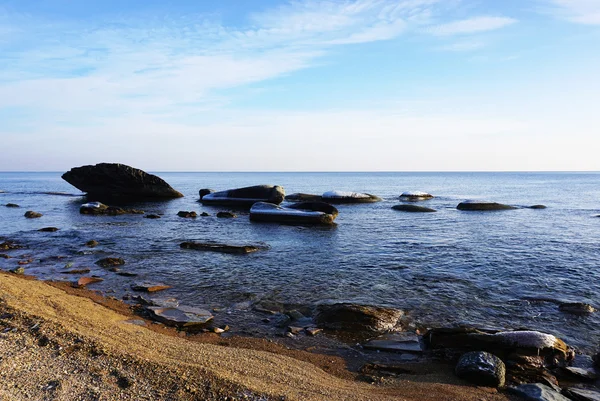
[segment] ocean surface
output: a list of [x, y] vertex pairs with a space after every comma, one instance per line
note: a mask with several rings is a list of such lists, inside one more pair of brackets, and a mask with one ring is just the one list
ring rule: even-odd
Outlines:
[[[15, 203], [22, 207], [17, 209], [0, 206], [0, 237], [26, 244], [28, 249], [5, 252], [15, 256], [28, 254], [34, 261], [25, 267], [27, 273], [46, 279], [75, 280], [73, 276], [60, 273], [68, 263], [74, 268], [87, 267], [106, 281], [89, 287], [117, 297], [131, 292], [129, 286], [136, 281], [157, 281], [174, 286], [160, 295], [178, 298], [182, 305], [207, 306], [222, 310], [233, 329], [254, 324], [260, 329], [262, 316], [251, 312], [253, 302], [269, 300], [306, 309], [320, 302], [346, 301], [404, 308], [419, 325], [433, 327], [460, 323], [501, 328], [530, 328], [554, 334], [586, 352], [600, 347], [600, 312], [586, 316], [576, 316], [560, 312], [556, 303], [530, 300], [534, 298], [589, 303], [600, 309], [600, 217], [600, 173], [156, 173], [186, 197], [169, 201], [130, 204], [149, 213], [163, 214], [161, 219], [146, 219], [139, 215], [109, 216], [80, 215], [79, 206], [86, 201], [80, 192], [61, 179], [58, 173], [0, 173], [0, 205]], [[379, 195], [382, 203], [337, 206], [340, 212], [334, 227], [302, 227], [250, 222], [247, 214], [239, 213], [237, 219], [216, 219], [215, 213], [228, 208], [202, 206], [197, 191], [203, 187], [219, 190], [259, 184], [283, 185], [287, 194], [300, 192], [320, 194], [329, 190], [359, 191]], [[228, 255], [179, 249], [180, 242], [190, 240], [265, 245], [269, 249], [247, 255]], [[466, 199], [485, 199], [518, 206], [544, 204], [547, 210], [522, 209], [493, 212], [468, 212], [456, 210], [456, 204]], [[437, 197], [419, 204], [439, 210], [435, 213], [408, 213], [392, 210], [401, 193], [410, 189], [428, 192]], [[122, 277], [94, 265], [95, 260], [111, 255], [126, 259], [125, 271], [137, 273], [138, 277]], [[176, 215], [179, 210], [207, 211], [211, 216], [187, 220]], [[0, 259], [0, 269], [15, 268], [19, 258]], [[22, 216], [27, 209], [43, 213], [42, 219], [27, 219]], [[93, 250], [83, 245], [91, 238], [101, 243]], [[36, 231], [50, 225], [61, 229], [54, 233]]]

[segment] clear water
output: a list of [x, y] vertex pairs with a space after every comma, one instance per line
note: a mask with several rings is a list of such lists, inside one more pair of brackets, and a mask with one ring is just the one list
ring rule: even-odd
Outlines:
[[[418, 323], [435, 326], [464, 322], [472, 324], [508, 328], [526, 327], [552, 333], [585, 350], [594, 350], [600, 345], [600, 313], [582, 317], [560, 313], [556, 304], [526, 301], [526, 297], [550, 298], [563, 301], [588, 302], [600, 309], [600, 217], [600, 173], [157, 173], [186, 197], [166, 202], [133, 204], [147, 212], [165, 214], [155, 221], [138, 215], [112, 217], [80, 215], [78, 209], [84, 198], [56, 173], [0, 173], [0, 204], [18, 203], [21, 209], [0, 207], [0, 236], [25, 242], [30, 248], [12, 254], [31, 254], [35, 260], [25, 271], [43, 278], [74, 279], [60, 273], [66, 263], [92, 268], [92, 272], [106, 279], [93, 287], [120, 295], [128, 291], [131, 282], [147, 279], [175, 286], [164, 295], [174, 296], [187, 305], [214, 305], [226, 308], [240, 302], [267, 299], [290, 304], [310, 306], [322, 301], [339, 300], [398, 307], [408, 310]], [[281, 184], [289, 192], [321, 193], [332, 189], [368, 192], [384, 198], [379, 204], [341, 205], [335, 228], [309, 228], [250, 222], [246, 214], [234, 219], [218, 219], [214, 215], [224, 208], [202, 206], [198, 201], [199, 188], [225, 189], [258, 184]], [[270, 249], [248, 255], [224, 255], [179, 249], [179, 243], [186, 240], [213, 241], [241, 244], [266, 244]], [[468, 198], [493, 200], [514, 205], [545, 204], [545, 210], [520, 209], [496, 212], [465, 212], [456, 210], [457, 203]], [[436, 195], [435, 199], [420, 204], [437, 209], [437, 213], [413, 214], [390, 209], [405, 190], [422, 190]], [[92, 264], [104, 256], [122, 256], [127, 262], [123, 269], [140, 274], [137, 278], [120, 277]], [[188, 220], [175, 216], [179, 210], [207, 211], [212, 216]], [[41, 219], [24, 219], [24, 210], [34, 210], [45, 214]], [[102, 244], [91, 253], [83, 244], [92, 238]], [[15, 267], [16, 259], [0, 259], [0, 269]], [[57, 233], [37, 232], [40, 227], [59, 226]], [[66, 258], [59, 260], [47, 258], [60, 255]], [[61, 192], [71, 196], [46, 193]]]

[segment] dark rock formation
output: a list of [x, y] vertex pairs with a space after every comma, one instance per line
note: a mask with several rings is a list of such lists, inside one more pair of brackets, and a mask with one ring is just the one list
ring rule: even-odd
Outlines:
[[494, 202], [486, 201], [471, 200], [469, 201], [461, 202], [457, 207], [458, 210], [469, 211], [486, 211], [509, 210], [516, 209], [516, 207], [502, 204]]
[[409, 191], [402, 193], [400, 196], [400, 200], [405, 201], [409, 201], [413, 202], [426, 200], [434, 198], [432, 197], [434, 196], [430, 194], [425, 192], [417, 191]]
[[199, 192], [200, 199], [201, 199], [206, 195], [216, 192], [215, 190], [211, 189], [200, 189]]
[[99, 242], [95, 240], [89, 240], [91, 241], [87, 241], [85, 245], [88, 247], [93, 248], [97, 246], [98, 244], [99, 246]]
[[534, 383], [532, 384], [522, 384], [515, 388], [511, 388], [510, 392], [518, 395], [526, 400], [535, 401], [571, 401], [550, 387], [546, 385], [538, 383]]
[[185, 328], [190, 328], [201, 327], [214, 318], [209, 311], [198, 308], [193, 308], [181, 306], [177, 308], [173, 307], [150, 306], [147, 309], [153, 319], [163, 323], [166, 325], [171, 326]]
[[541, 205], [536, 205], [528, 206], [528, 208], [533, 209], [544, 209], [548, 208], [544, 205], [539, 204]]
[[162, 291], [173, 287], [171, 286], [160, 283], [149, 283], [145, 282], [143, 283], [139, 283], [133, 284], [131, 285], [131, 289], [135, 291], [152, 292]]
[[90, 165], [74, 168], [62, 175], [63, 179], [82, 191], [87, 193], [88, 197], [99, 200], [108, 199], [138, 199], [143, 200], [176, 198], [184, 196], [179, 192], [175, 190], [161, 178], [143, 171], [123, 164], [109, 163], [101, 163], [94, 166]]
[[277, 205], [264, 202], [256, 202], [250, 210], [250, 221], [271, 222], [285, 224], [316, 225], [331, 225], [338, 214], [338, 210], [329, 204], [322, 202], [301, 202], [285, 208]]
[[423, 213], [436, 212], [436, 210], [434, 209], [429, 208], [421, 206], [414, 205], [408, 204], [400, 204], [398, 205], [393, 205], [392, 209], [400, 211], [408, 212]]
[[135, 209], [127, 209], [119, 207], [113, 206], [108, 206], [100, 202], [91, 202], [80, 205], [80, 214], [97, 215], [105, 215], [114, 216], [128, 214], [144, 214], [144, 211], [139, 210]]
[[19, 208], [20, 206], [16, 204], [12, 203], [9, 203], [5, 205], [6, 207], [13, 208]]
[[365, 193], [350, 192], [344, 191], [327, 191], [322, 196], [322, 200], [329, 203], [338, 204], [366, 203], [378, 202], [382, 199], [377, 196]]
[[218, 218], [236, 218], [237, 216], [237, 215], [231, 212], [227, 211], [221, 211], [216, 214], [217, 219]]
[[589, 314], [595, 312], [595, 308], [591, 305], [585, 303], [577, 302], [572, 303], [561, 303], [559, 306], [559, 310], [562, 312], [574, 314], [579, 315], [584, 315]]
[[6, 241], [2, 243], [0, 243], [0, 250], [8, 250], [21, 249], [24, 247], [12, 241]]
[[160, 219], [161, 217], [160, 215], [154, 214], [147, 214], [149, 215], [145, 215], [144, 217], [150, 219]]
[[24, 217], [29, 218], [39, 218], [43, 216], [42, 214], [37, 212], [31, 211], [27, 211], [24, 215]]
[[197, 213], [194, 211], [180, 211], [176, 214], [180, 217], [185, 218], [195, 218], [197, 217]]
[[195, 250], [216, 252], [234, 254], [246, 254], [258, 251], [260, 248], [256, 246], [249, 245], [241, 246], [213, 243], [184, 242], [179, 245], [183, 249], [191, 249]]
[[474, 351], [463, 354], [460, 358], [455, 368], [456, 375], [461, 378], [477, 385], [493, 387], [500, 387], [504, 386], [505, 382], [506, 369], [505, 365], [501, 359], [490, 353], [481, 351]]
[[564, 391], [564, 394], [569, 397], [573, 400], [580, 401], [600, 401], [600, 391], [593, 389], [589, 389], [577, 388], [573, 387]]
[[44, 232], [55, 232], [59, 230], [57, 227], [45, 227], [40, 229], [37, 231]]
[[95, 264], [105, 268], [118, 266], [123, 265], [125, 264], [125, 260], [121, 258], [117, 258], [109, 257], [108, 258], [104, 258], [99, 260], [95, 262]]
[[294, 202], [321, 202], [322, 200], [322, 196], [313, 194], [299, 193], [295, 193], [285, 196], [285, 200], [287, 201]]
[[284, 200], [285, 194], [284, 190], [281, 186], [263, 185], [233, 189], [205, 194], [201, 198], [201, 203], [208, 205], [216, 205], [249, 208], [256, 202], [265, 202], [279, 204]]
[[335, 330], [363, 333], [367, 332], [374, 333], [381, 333], [396, 330], [400, 324], [400, 320], [404, 315], [403, 311], [397, 309], [347, 303], [337, 303], [333, 304], [322, 304], [317, 306], [316, 314], [314, 318], [319, 327]]

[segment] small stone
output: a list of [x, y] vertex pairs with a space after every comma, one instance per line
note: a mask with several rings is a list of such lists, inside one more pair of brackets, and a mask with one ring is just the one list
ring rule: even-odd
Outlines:
[[95, 246], [99, 245], [99, 242], [95, 240], [91, 240], [85, 243], [86, 246], [92, 248], [97, 247]]
[[135, 291], [155, 292], [165, 290], [173, 287], [160, 283], [138, 283], [136, 284], [131, 285], [131, 289]]
[[161, 218], [161, 216], [156, 214], [147, 214], [149, 215], [145, 215], [144, 218], [151, 219], [157, 219]]
[[21, 206], [18, 205], [13, 203], [9, 203], [5, 205], [6, 207], [11, 208], [17, 208]]
[[294, 336], [294, 334], [290, 332], [286, 332], [285, 336], [292, 339], [296, 339], [297, 338], [295, 334]]
[[222, 211], [217, 213], [216, 217], [221, 218], [236, 218], [237, 216], [237, 215], [231, 212], [226, 211]]
[[297, 335], [303, 331], [303, 329], [302, 327], [288, 326], [287, 331], [295, 335]]
[[24, 215], [24, 217], [29, 218], [39, 218], [43, 216], [42, 214], [37, 212], [31, 211], [27, 211]]
[[6, 259], [10, 259], [12, 257], [6, 254], [0, 254], [0, 258]]
[[19, 266], [19, 267], [14, 268], [10, 270], [9, 271], [14, 274], [18, 274], [21, 275], [25, 273], [25, 269], [23, 267]]
[[138, 275], [135, 273], [123, 271], [119, 271], [118, 270], [117, 275], [125, 277], [134, 277]]
[[81, 268], [79, 269], [75, 269], [67, 270], [60, 272], [63, 274], [83, 274], [91, 272], [89, 268]]
[[81, 277], [78, 281], [73, 284], [74, 287], [82, 288], [83, 287], [87, 286], [87, 285], [103, 281], [103, 279], [96, 277]]
[[305, 329], [306, 333], [311, 336], [315, 336], [323, 331], [321, 330], [323, 329], [312, 327], [310, 327]]
[[271, 320], [268, 318], [263, 318], [261, 321], [264, 323], [270, 323]]
[[300, 320], [305, 318], [305, 316], [300, 312], [296, 310], [291, 310], [286, 313], [291, 319], [296, 320]]
[[458, 377], [478, 385], [494, 387], [502, 387], [505, 383], [506, 368], [504, 362], [499, 358], [491, 353], [480, 351], [464, 353], [459, 360], [455, 369], [455, 372]]
[[197, 213], [194, 211], [179, 211], [177, 214], [177, 216], [184, 218], [195, 218], [197, 217]]
[[113, 268], [109, 268], [110, 273], [111, 272], [115, 272], [116, 273], [120, 272], [120, 269], [116, 267], [111, 267]]
[[531, 209], [544, 209], [548, 208], [544, 205], [538, 204], [539, 205], [534, 205], [528, 207]]
[[109, 257], [108, 258], [104, 258], [99, 260], [95, 262], [95, 264], [105, 268], [123, 265], [125, 264], [125, 260], [121, 258], [117, 258]]
[[55, 232], [59, 230], [58, 228], [54, 227], [45, 227], [40, 229], [37, 231], [44, 232]]
[[210, 213], [205, 212], [202, 212], [200, 215], [200, 216], [205, 217], [211, 216], [208, 214]]
[[213, 327], [213, 332], [219, 334], [221, 334], [225, 332], [226, 331], [221, 328], [217, 327], [215, 327], [214, 329]]

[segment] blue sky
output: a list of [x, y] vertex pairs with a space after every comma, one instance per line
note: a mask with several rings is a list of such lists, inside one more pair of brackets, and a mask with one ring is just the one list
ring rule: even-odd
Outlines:
[[377, 0], [299, 1], [101, 0], [0, 0], [0, 170], [57, 170], [104, 161], [121, 162], [152, 171], [321, 171], [600, 170], [597, 153], [600, 148], [600, 0]]

